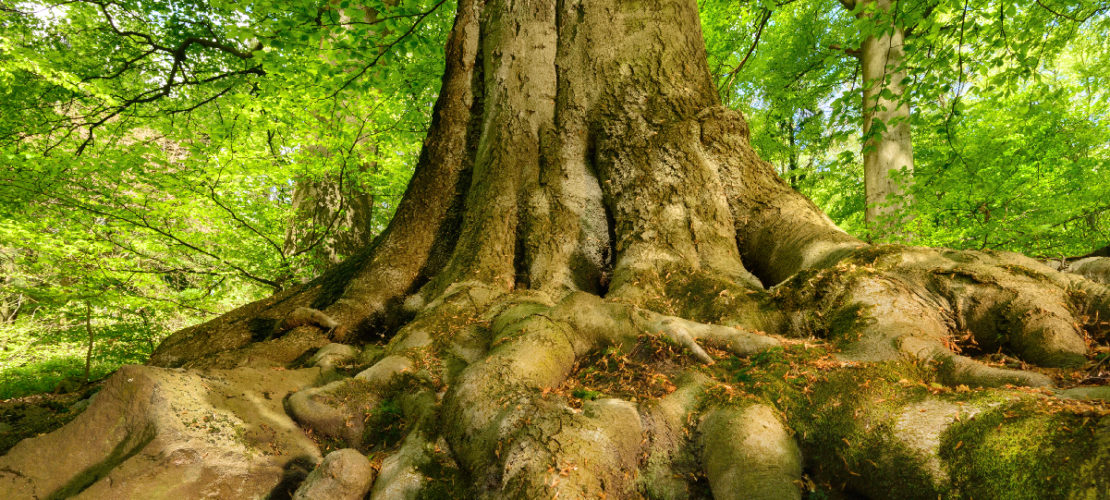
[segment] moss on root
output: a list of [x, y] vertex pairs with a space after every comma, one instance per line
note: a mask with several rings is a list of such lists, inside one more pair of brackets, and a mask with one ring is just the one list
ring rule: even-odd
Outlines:
[[1110, 442], [1110, 418], [1094, 412], [1053, 411], [1043, 398], [1030, 398], [1001, 406], [950, 427], [943, 439], [941, 454], [953, 483], [962, 496], [980, 498], [1029, 499], [1104, 498], [1110, 493], [1110, 465], [1106, 459]]
[[426, 479], [425, 485], [416, 496], [416, 500], [452, 500], [460, 498], [473, 498], [477, 496], [473, 489], [474, 485], [447, 452], [437, 444], [433, 449], [430, 459], [416, 468]]
[[838, 369], [818, 384], [806, 387], [812, 391], [796, 402], [801, 403], [788, 410], [811, 473], [816, 480], [838, 490], [849, 490], [880, 497], [895, 492], [899, 498], [937, 498], [938, 490], [934, 480], [926, 474], [926, 457], [904, 445], [896, 436], [899, 414], [902, 409], [929, 396], [924, 386], [904, 382], [917, 379], [912, 371], [893, 363], [875, 365]]

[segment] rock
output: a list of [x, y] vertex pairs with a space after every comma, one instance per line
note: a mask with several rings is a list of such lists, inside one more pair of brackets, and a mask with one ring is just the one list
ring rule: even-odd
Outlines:
[[374, 470], [366, 457], [356, 450], [348, 448], [329, 453], [318, 466], [309, 474], [293, 496], [293, 500], [358, 500], [363, 498], [370, 489], [374, 479]]

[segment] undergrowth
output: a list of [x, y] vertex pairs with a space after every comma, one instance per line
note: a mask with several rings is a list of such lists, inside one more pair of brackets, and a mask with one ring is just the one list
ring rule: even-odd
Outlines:
[[[13, 324], [0, 325], [0, 400], [54, 391], [62, 381], [84, 382], [88, 338], [84, 325], [70, 325], [65, 327], [45, 326], [28, 321], [20, 321]], [[145, 363], [154, 348], [166, 334], [163, 330], [148, 329], [143, 324], [117, 323], [94, 326], [94, 339], [90, 370], [90, 380], [97, 380], [108, 375], [124, 364]]]

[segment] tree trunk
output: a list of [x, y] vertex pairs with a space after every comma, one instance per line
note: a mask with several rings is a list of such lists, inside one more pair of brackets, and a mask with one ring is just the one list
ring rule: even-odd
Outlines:
[[[371, 243], [375, 235], [373, 220], [375, 198], [356, 179], [358, 174], [377, 169], [374, 163], [364, 158], [377, 154], [377, 144], [366, 144], [369, 138], [360, 133], [342, 160], [342, 167], [336, 175], [325, 175], [319, 178], [303, 177], [296, 181], [292, 200], [293, 216], [286, 231], [283, 252], [287, 256], [295, 256], [306, 253], [311, 256], [312, 268], [318, 274], [352, 256]], [[346, 28], [352, 20], [342, 2], [330, 0], [327, 7], [337, 14], [337, 22]], [[330, 129], [333, 121], [356, 123], [356, 117], [340, 115], [328, 117], [317, 115], [321, 129]], [[367, 6], [355, 6], [370, 24], [378, 21], [378, 11]], [[319, 145], [306, 148], [308, 153], [325, 159], [337, 153]], [[321, 39], [319, 45], [322, 55], [329, 40]]]
[[287, 255], [293, 256], [306, 253], [312, 256], [313, 269], [317, 272], [322, 272], [369, 245], [375, 235], [373, 226], [374, 196], [358, 185], [354, 185], [351, 176], [341, 173], [346, 179], [337, 179], [330, 176], [318, 179], [302, 178], [296, 182], [293, 197], [293, 216], [286, 231], [283, 251]]
[[83, 379], [86, 384], [90, 382], [93, 348], [94, 350], [95, 335], [91, 323], [92, 313], [90, 301], [86, 300], [85, 303], [85, 318], [84, 324], [87, 335], [87, 347], [84, 366], [84, 375]]
[[[0, 489], [21, 496], [151, 497], [328, 495], [333, 498], [491, 497], [496, 498], [800, 498], [804, 491], [845, 491], [876, 497], [996, 496], [1004, 488], [1033, 496], [1064, 491], [1089, 498], [1105, 491], [1110, 463], [1110, 422], [1105, 404], [1059, 399], [1105, 394], [1105, 386], [1061, 390], [1042, 372], [1000, 368], [952, 352], [977, 341], [985, 353], [1004, 352], [1039, 365], [1077, 367], [1086, 361], [1084, 338], [1103, 342], [1107, 333], [1080, 312], [1110, 312], [1107, 289], [1016, 255], [868, 246], [843, 232], [753, 153], [742, 116], [720, 105], [710, 80], [694, 1], [459, 0], [440, 96], [420, 161], [394, 219], [376, 242], [319, 279], [169, 337], [145, 367], [126, 367], [108, 381], [87, 412], [65, 428], [19, 444], [0, 460]], [[1005, 390], [1005, 384], [1041, 387]]]
[[[872, 238], [879, 240], [902, 239], [906, 231], [904, 226], [910, 220], [905, 211], [909, 204], [906, 197], [913, 170], [913, 154], [909, 104], [905, 97], [905, 86], [903, 82], [907, 75], [903, 66], [904, 31], [895, 18], [897, 0], [860, 0], [866, 8], [860, 16], [875, 19], [880, 25], [880, 34], [864, 37], [860, 53], [863, 82], [863, 148], [866, 202], [865, 221]], [[869, 10], [873, 4], [874, 12]]]

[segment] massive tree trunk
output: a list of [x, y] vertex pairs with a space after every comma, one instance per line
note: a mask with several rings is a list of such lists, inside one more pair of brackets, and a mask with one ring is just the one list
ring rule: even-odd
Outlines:
[[[108, 381], [84, 414], [55, 433], [24, 441], [0, 459], [0, 490], [19, 496], [260, 496], [410, 498], [443, 494], [506, 498], [797, 498], [816, 489], [883, 497], [991, 496], [1008, 487], [1017, 495], [1066, 494], [1091, 498], [1108, 491], [1110, 425], [1105, 404], [1070, 398], [1106, 395], [1105, 387], [1061, 388], [1107, 335], [1097, 318], [1110, 314], [1110, 291], [1020, 256], [866, 245], [843, 232], [753, 153], [741, 115], [720, 105], [710, 80], [694, 1], [460, 0], [433, 122], [411, 184], [388, 229], [372, 245], [317, 280], [171, 336], [145, 367], [126, 367]], [[1009, 354], [1031, 368], [1012, 369], [959, 354]]]

